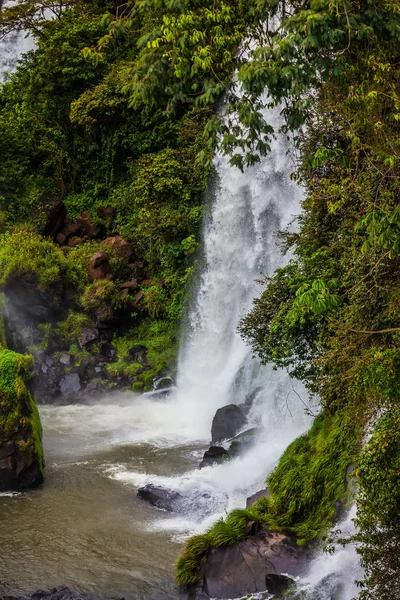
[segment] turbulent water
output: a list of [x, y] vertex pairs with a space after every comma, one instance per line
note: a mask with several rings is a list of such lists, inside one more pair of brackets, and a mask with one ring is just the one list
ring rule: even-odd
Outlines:
[[[253, 298], [260, 292], [257, 280], [271, 273], [284, 262], [277, 243], [276, 231], [291, 226], [298, 213], [302, 192], [289, 177], [293, 168], [285, 141], [280, 137], [273, 142], [271, 154], [258, 165], [242, 173], [221, 157], [216, 159], [217, 178], [204, 228], [204, 252], [180, 355], [177, 386], [167, 398], [149, 395], [119, 394], [96, 404], [41, 407], [46, 459], [46, 481], [42, 488], [22, 496], [4, 496], [0, 498], [0, 591], [23, 592], [63, 583], [77, 590], [95, 593], [99, 596], [120, 596], [161, 600], [179, 597], [172, 579], [172, 566], [187, 535], [202, 531], [232, 508], [245, 505], [246, 497], [263, 487], [265, 479], [288, 444], [309, 427], [310, 419], [303, 407], [310, 402], [301, 384], [290, 380], [285, 372], [259, 365], [236, 332], [240, 317], [250, 309]], [[257, 426], [260, 430], [257, 442], [245, 455], [217, 466], [197, 469], [200, 459], [209, 442], [211, 422], [217, 408], [230, 403], [240, 404], [250, 396], [254, 397], [248, 427]], [[346, 580], [337, 600], [350, 600], [353, 594], [354, 564], [352, 550], [347, 549], [329, 557], [318, 557], [301, 585], [308, 590], [322, 589], [319, 600], [328, 600], [338, 577]], [[147, 483], [155, 483], [180, 492], [186, 500], [179, 513], [172, 515], [152, 508], [136, 497], [137, 487]], [[16, 36], [3, 43], [0, 71], [15, 68], [15, 60], [26, 42], [25, 38]], [[278, 116], [271, 112], [268, 117], [276, 124]]]

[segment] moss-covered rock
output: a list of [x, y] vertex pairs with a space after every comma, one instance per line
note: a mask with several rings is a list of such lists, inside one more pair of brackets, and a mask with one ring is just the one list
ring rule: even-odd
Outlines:
[[219, 521], [206, 533], [189, 539], [181, 556], [176, 564], [176, 578], [180, 585], [196, 584], [200, 576], [200, 567], [209, 556], [212, 549], [236, 544], [250, 535], [249, 524], [259, 526], [269, 533], [276, 532], [295, 537], [297, 545], [302, 547], [321, 537], [339, 515], [346, 502], [348, 482], [347, 469], [359, 447], [359, 434], [343, 415], [324, 412], [316, 418], [310, 430], [295, 440], [285, 451], [275, 469], [266, 482], [270, 494], [257, 500], [250, 508], [233, 510], [224, 521]]
[[44, 462], [42, 442], [42, 430], [38, 410], [34, 400], [25, 383], [25, 379], [30, 375], [33, 364], [32, 357], [21, 355], [9, 350], [0, 347], [0, 491], [6, 491], [11, 490], [22, 491], [40, 484], [43, 480], [43, 472]]

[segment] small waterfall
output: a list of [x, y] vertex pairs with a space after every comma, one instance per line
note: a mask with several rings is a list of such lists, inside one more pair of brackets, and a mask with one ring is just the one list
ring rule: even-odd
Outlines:
[[[34, 48], [34, 43], [31, 37], [24, 32], [18, 31], [9, 34], [0, 40], [0, 84], [4, 79], [5, 75], [15, 70], [18, 60], [23, 53], [25, 53]], [[11, 0], [6, 0], [3, 2], [0, 1], [0, 10], [8, 5], [14, 4]]]

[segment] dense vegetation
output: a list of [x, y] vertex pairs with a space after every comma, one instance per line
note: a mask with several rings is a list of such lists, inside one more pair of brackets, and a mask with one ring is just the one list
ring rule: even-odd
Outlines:
[[[335, 516], [333, 507], [346, 491], [336, 478], [355, 460], [359, 489], [360, 554], [366, 571], [361, 597], [388, 600], [398, 598], [398, 498], [400, 494], [398, 436], [400, 297], [400, 221], [399, 198], [400, 138], [399, 56], [400, 52], [400, 13], [396, 0], [313, 0], [287, 3], [279, 0], [183, 1], [144, 0], [122, 5], [104, 2], [69, 2], [52, 21], [43, 20], [40, 4], [27, 0], [2, 13], [0, 28], [29, 27], [36, 35], [39, 49], [24, 58], [16, 74], [0, 90], [0, 149], [5, 158], [0, 165], [1, 223], [3, 233], [0, 256], [3, 282], [26, 269], [44, 286], [66, 279], [74, 289], [78, 307], [63, 331], [91, 316], [100, 301], [119, 311], [122, 303], [114, 288], [128, 277], [128, 265], [112, 254], [114, 283], [95, 284], [86, 277], [86, 262], [101, 243], [100, 239], [70, 250], [40, 237], [42, 197], [47, 194], [61, 196], [72, 219], [88, 209], [107, 235], [120, 234], [133, 244], [138, 258], [145, 262], [147, 281], [143, 286], [145, 312], [130, 322], [133, 330], [120, 332], [118, 368], [123, 366], [126, 338], [153, 347], [152, 374], [172, 359], [176, 331], [201, 220], [203, 191], [211, 167], [210, 160], [217, 144], [232, 155], [232, 162], [242, 168], [267, 152], [272, 130], [262, 111], [264, 104], [281, 104], [285, 131], [291, 131], [300, 156], [295, 175], [307, 190], [297, 234], [282, 233], [282, 245], [294, 254], [290, 262], [272, 277], [239, 328], [261, 360], [284, 367], [320, 396], [323, 412], [309, 433], [290, 446], [269, 481], [272, 496], [249, 511], [235, 512], [204, 536], [190, 540], [177, 568], [180, 582], [193, 582], [200, 562], [211, 546], [232, 543], [244, 536], [247, 520], [256, 520], [270, 527], [293, 529], [302, 540], [310, 540], [327, 528]], [[295, 494], [287, 496], [286, 469], [303, 472]], [[107, 205], [118, 209], [113, 223], [102, 221], [96, 210]], [[327, 470], [320, 481], [320, 461], [331, 455], [338, 472]], [[212, 113], [225, 93], [227, 118], [223, 121]], [[244, 92], [240, 99], [232, 78], [235, 67]], [[357, 457], [353, 455], [371, 428], [372, 436]], [[316, 478], [315, 495], [308, 501], [309, 478]], [[27, 240], [16, 248], [16, 240], [23, 225]], [[321, 449], [320, 428], [329, 432]], [[245, 42], [251, 35], [256, 44]]]
[[[3, 464], [3, 477], [7, 477], [16, 490], [26, 485], [37, 484], [41, 482], [44, 465], [44, 460], [42, 444], [42, 431], [38, 409], [25, 383], [30, 376], [33, 364], [32, 356], [24, 356], [8, 350], [0, 345], [0, 448], [6, 443], [9, 449], [5, 456], [10, 459], [8, 468]], [[24, 482], [25, 470], [33, 472], [31, 479], [26, 478], [28, 482]]]

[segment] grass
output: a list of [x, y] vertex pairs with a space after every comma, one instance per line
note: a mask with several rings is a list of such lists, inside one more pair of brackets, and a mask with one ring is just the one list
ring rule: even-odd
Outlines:
[[176, 577], [178, 584], [194, 584], [198, 579], [199, 568], [212, 547], [231, 545], [246, 537], [247, 523], [253, 520], [270, 530], [293, 532], [297, 536], [299, 544], [305, 544], [321, 536], [329, 529], [337, 514], [337, 504], [346, 502], [347, 489], [346, 478], [347, 468], [352, 461], [358, 445], [359, 433], [351, 430], [351, 426], [343, 416], [324, 413], [316, 417], [310, 430], [288, 446], [275, 469], [266, 481], [271, 497], [259, 499], [250, 509], [235, 510], [224, 520], [219, 521], [204, 535], [195, 536], [187, 541], [183, 552], [176, 563]]

